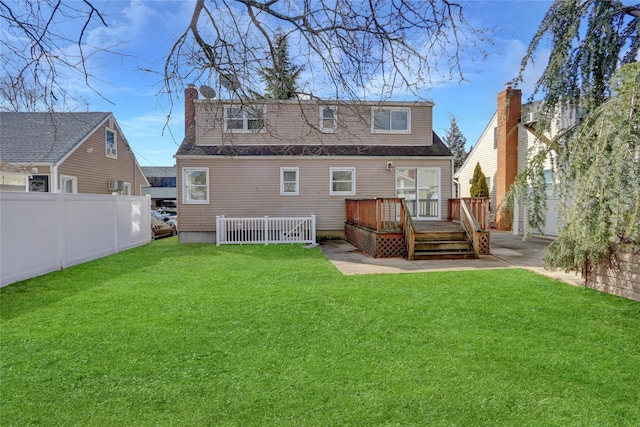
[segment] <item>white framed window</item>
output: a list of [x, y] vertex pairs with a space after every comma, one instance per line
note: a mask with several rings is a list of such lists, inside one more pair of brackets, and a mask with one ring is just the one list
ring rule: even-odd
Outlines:
[[123, 188], [121, 191], [121, 195], [131, 195], [131, 183], [127, 182], [124, 182], [123, 187]]
[[280, 167], [280, 195], [287, 196], [295, 196], [299, 195], [299, 167]]
[[356, 175], [355, 168], [351, 167], [335, 167], [330, 169], [330, 195], [356, 195]]
[[320, 106], [320, 128], [321, 132], [328, 133], [333, 133], [337, 131], [337, 106]]
[[411, 133], [411, 108], [372, 108], [372, 133]]
[[262, 105], [257, 105], [253, 106], [249, 105], [228, 105], [224, 107], [224, 128], [226, 132], [257, 132], [264, 131], [266, 114], [266, 106]]
[[183, 178], [183, 204], [209, 204], [209, 168], [182, 168]]
[[77, 194], [77, 177], [72, 176], [60, 175], [60, 189], [62, 193], [73, 194]]
[[112, 158], [117, 158], [117, 133], [113, 129], [106, 128], [105, 133], [105, 148], [106, 156]]

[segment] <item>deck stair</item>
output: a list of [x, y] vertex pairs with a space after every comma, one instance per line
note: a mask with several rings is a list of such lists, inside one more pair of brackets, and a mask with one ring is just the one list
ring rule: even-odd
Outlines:
[[466, 233], [458, 223], [448, 222], [446, 230], [430, 231], [416, 231], [414, 243], [414, 260], [459, 259], [472, 259], [476, 258], [472, 243], [467, 237]]

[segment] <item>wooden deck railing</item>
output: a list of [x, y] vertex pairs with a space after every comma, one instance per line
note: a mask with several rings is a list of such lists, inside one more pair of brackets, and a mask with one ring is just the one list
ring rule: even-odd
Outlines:
[[364, 200], [346, 199], [346, 221], [353, 224], [373, 229], [377, 231], [400, 231], [402, 228], [402, 222], [405, 215], [405, 208], [400, 198], [378, 198]]
[[479, 226], [481, 230], [490, 230], [490, 198], [464, 198], [462, 199], [449, 199], [449, 220], [458, 221], [462, 222], [461, 219], [461, 201], [464, 200], [467, 204], [470, 214], [472, 214]]

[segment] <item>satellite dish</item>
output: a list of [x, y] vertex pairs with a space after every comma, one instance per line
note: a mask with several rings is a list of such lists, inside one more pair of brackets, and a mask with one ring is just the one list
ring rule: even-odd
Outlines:
[[222, 86], [226, 89], [231, 91], [235, 91], [239, 89], [240, 87], [240, 83], [236, 75], [234, 74], [221, 74], [220, 77], [220, 82]]
[[216, 97], [216, 91], [211, 87], [206, 85], [202, 85], [199, 90], [202, 95], [206, 98], [210, 99]]

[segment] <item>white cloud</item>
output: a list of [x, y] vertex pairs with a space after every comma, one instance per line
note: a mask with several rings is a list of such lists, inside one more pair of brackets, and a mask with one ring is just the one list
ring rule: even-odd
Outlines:
[[121, 118], [116, 115], [116, 118], [124, 134], [135, 153], [141, 165], [152, 165], [157, 166], [174, 164], [172, 157], [176, 152], [184, 136], [184, 128], [182, 124], [182, 116], [181, 112], [173, 115], [169, 123], [172, 134], [167, 130], [162, 131], [167, 123], [166, 114], [160, 111], [154, 111], [144, 114]]

